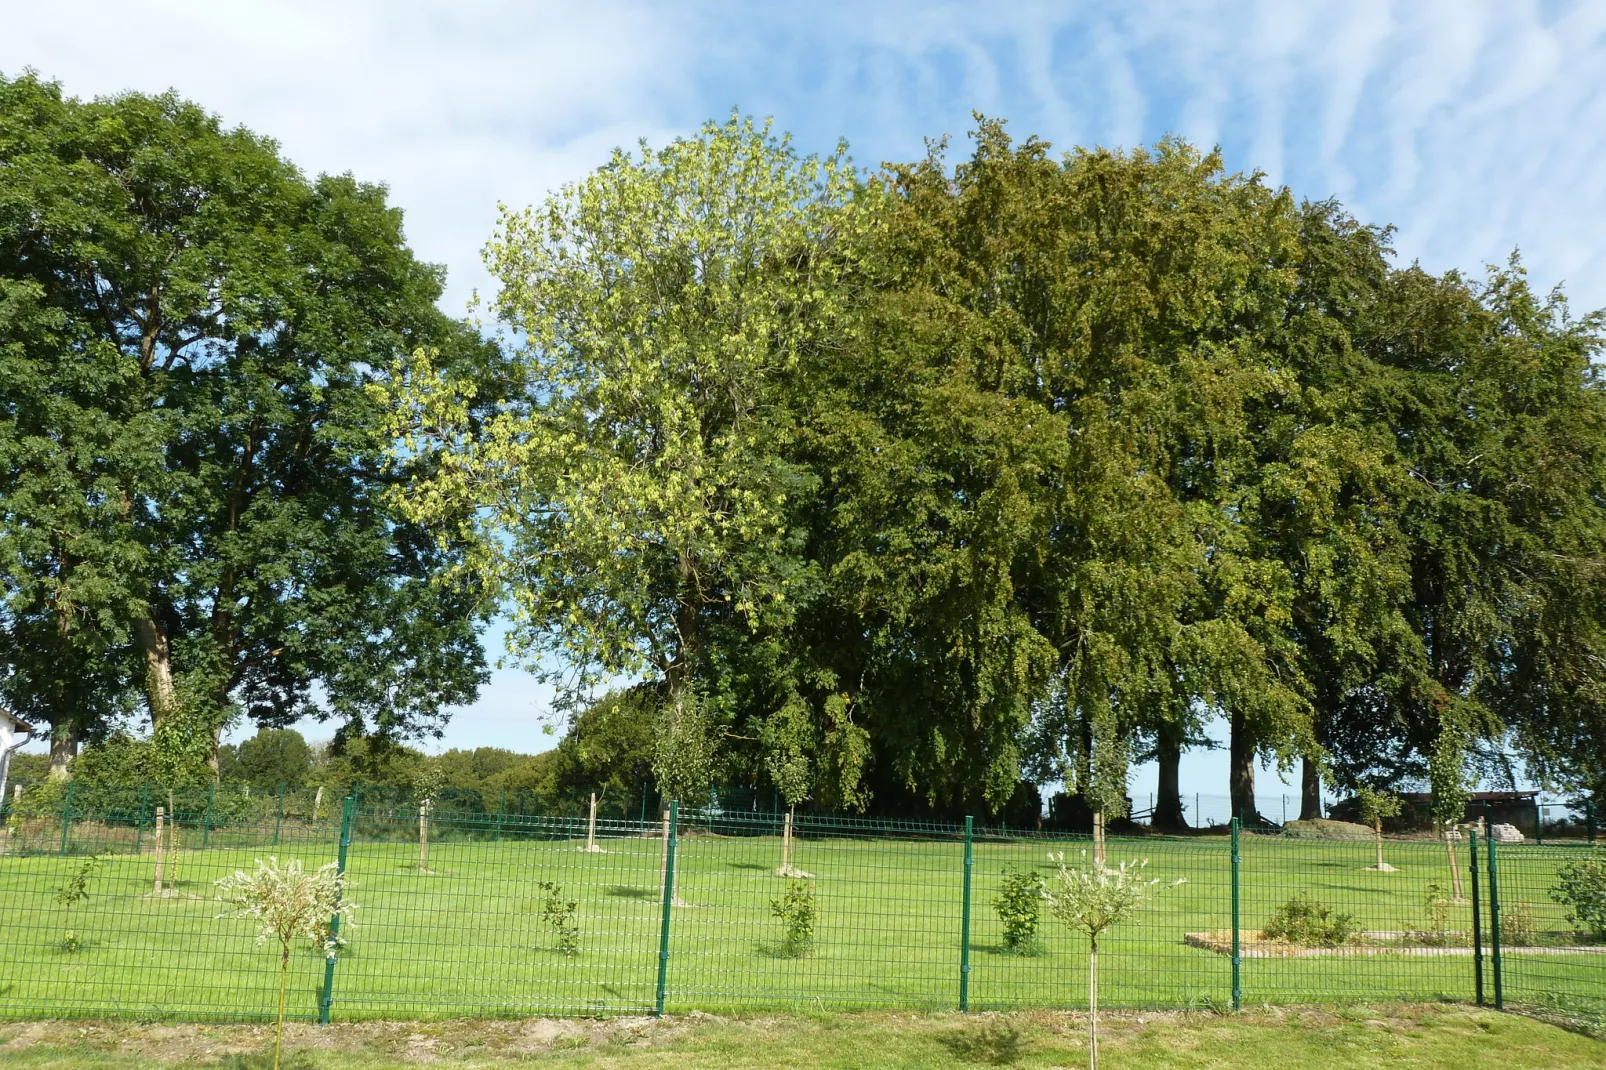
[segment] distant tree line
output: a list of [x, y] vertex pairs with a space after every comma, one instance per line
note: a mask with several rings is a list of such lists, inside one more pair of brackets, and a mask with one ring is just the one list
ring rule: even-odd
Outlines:
[[[690, 801], [732, 783], [818, 806], [884, 813], [1014, 813], [1057, 780], [1090, 812], [1121, 817], [1132, 763], [1158, 761], [1157, 827], [1184, 823], [1177, 766], [1214, 718], [1228, 724], [1233, 812], [1253, 821], [1256, 759], [1303, 768], [1303, 816], [1313, 816], [1323, 789], [1423, 784], [1450, 810], [1473, 782], [1528, 776], [1580, 796], [1606, 789], [1606, 401], [1595, 368], [1604, 320], [1530, 288], [1516, 259], [1477, 278], [1395, 263], [1388, 230], [1270, 185], [1176, 139], [1128, 152], [1078, 149], [1062, 156], [982, 118], [961, 163], [937, 142], [924, 159], [865, 172], [839, 151], [819, 158], [739, 116], [658, 149], [624, 153], [535, 209], [507, 211], [486, 250], [502, 332], [495, 340], [437, 312], [441, 273], [414, 260], [382, 188], [296, 172], [270, 143], [168, 95], [79, 102], [30, 75], [0, 85], [0, 702], [50, 727], [59, 772], [84, 741], [153, 779], [245, 775], [309, 712], [335, 725], [326, 761], [399, 769], [484, 678], [480, 626], [498, 607], [510, 616], [509, 654], [557, 688], [566, 733], [552, 756], [433, 758], [465, 782], [654, 789]], [[267, 730], [231, 754], [220, 733], [243, 717]]]

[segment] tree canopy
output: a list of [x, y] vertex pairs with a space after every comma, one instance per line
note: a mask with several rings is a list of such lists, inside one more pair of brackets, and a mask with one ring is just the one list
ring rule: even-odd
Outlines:
[[389, 505], [387, 491], [415, 476], [419, 462], [389, 453], [383, 403], [367, 388], [419, 346], [482, 387], [493, 379], [497, 350], [436, 310], [442, 272], [413, 258], [383, 188], [342, 176], [305, 177], [269, 142], [170, 94], [77, 101], [32, 75], [0, 82], [0, 694], [19, 711], [49, 724], [62, 757], [142, 707], [154, 729], [215, 758], [218, 731], [240, 715], [272, 728], [313, 712], [354, 731], [414, 734], [436, 729], [447, 705], [470, 700], [483, 676], [478, 630], [488, 605], [480, 588], [438, 581], [462, 547], [425, 531]]

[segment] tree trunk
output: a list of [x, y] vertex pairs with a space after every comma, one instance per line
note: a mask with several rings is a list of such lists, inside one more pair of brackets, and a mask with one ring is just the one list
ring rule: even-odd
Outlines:
[[170, 649], [167, 634], [152, 616], [147, 615], [135, 621], [135, 638], [145, 659], [147, 696], [153, 727], [174, 708], [175, 697]]
[[1187, 828], [1180, 792], [1179, 770], [1182, 745], [1180, 728], [1173, 730], [1168, 726], [1160, 730], [1157, 743], [1158, 779], [1158, 791], [1156, 803], [1151, 819], [1151, 827], [1157, 831], [1168, 832], [1181, 832]]
[[1097, 1070], [1098, 1056], [1097, 1022], [1098, 1014], [1098, 964], [1097, 937], [1090, 937], [1089, 1035], [1090, 1055], [1090, 1070]]
[[62, 723], [53, 725], [50, 742], [50, 760], [49, 777], [53, 780], [65, 779], [71, 775], [71, 765], [78, 752], [78, 733], [76, 724], [70, 719]]
[[1230, 795], [1232, 816], [1237, 817], [1242, 825], [1250, 826], [1259, 825], [1259, 817], [1255, 803], [1255, 750], [1249, 737], [1247, 725], [1241, 712], [1233, 712], [1230, 718]]
[[1105, 835], [1105, 813], [1101, 810], [1096, 810], [1093, 815], [1093, 840], [1095, 864], [1101, 868], [1105, 866], [1106, 860]]
[[1301, 807], [1299, 819], [1303, 821], [1315, 820], [1321, 818], [1321, 793], [1320, 766], [1317, 760], [1307, 755], [1302, 762], [1301, 793]]

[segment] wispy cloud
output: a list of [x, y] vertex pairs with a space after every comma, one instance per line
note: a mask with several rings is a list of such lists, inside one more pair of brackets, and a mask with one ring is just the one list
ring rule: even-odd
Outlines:
[[[774, 117], [808, 149], [827, 150], [846, 135], [861, 163], [912, 157], [931, 136], [965, 134], [973, 109], [1010, 119], [1016, 134], [1036, 133], [1058, 144], [1136, 145], [1173, 132], [1224, 149], [1233, 168], [1262, 169], [1303, 197], [1341, 196], [1361, 218], [1398, 225], [1397, 248], [1431, 267], [1478, 270], [1520, 246], [1538, 283], [1565, 281], [1578, 308], [1606, 305], [1606, 4], [1495, 0], [1359, 0], [1291, 5], [1287, 0], [973, 3], [851, 2], [764, 5], [729, 2], [571, 3], [286, 0], [246, 5], [190, 0], [57, 0], [50, 4], [10, 4], [0, 42], [0, 71], [34, 67], [80, 95], [173, 87], [235, 121], [276, 137], [303, 167], [389, 182], [421, 255], [449, 265], [453, 311], [486, 279], [477, 259], [500, 202], [530, 204], [641, 137], [660, 142], [737, 108]], [[474, 717], [460, 720], [454, 742], [498, 712], [544, 700], [501, 675]]]

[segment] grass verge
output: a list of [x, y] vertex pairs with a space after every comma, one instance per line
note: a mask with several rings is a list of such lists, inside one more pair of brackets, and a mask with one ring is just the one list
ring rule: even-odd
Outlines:
[[[904, 1070], [990, 1066], [1046, 1068], [1085, 1064], [1085, 1016], [1057, 1011], [1009, 1014], [877, 1014], [725, 1018], [699, 1015], [663, 1019], [456, 1021], [297, 1026], [288, 1033], [286, 1066], [302, 1070], [354, 1070], [422, 1066], [443, 1070], [521, 1066], [606, 1070], [838, 1070]], [[1400, 1004], [1328, 1009], [1269, 1009], [1232, 1016], [1194, 1013], [1108, 1015], [1101, 1043], [1102, 1061], [1109, 1070], [1268, 1070], [1346, 1070], [1382, 1066], [1429, 1070], [1606, 1068], [1606, 1043], [1530, 1018], [1454, 1006]], [[252, 1026], [141, 1025], [136, 1023], [37, 1022], [0, 1026], [0, 1068], [103, 1070], [183, 1066], [246, 1068], [265, 1066], [271, 1030]]]

